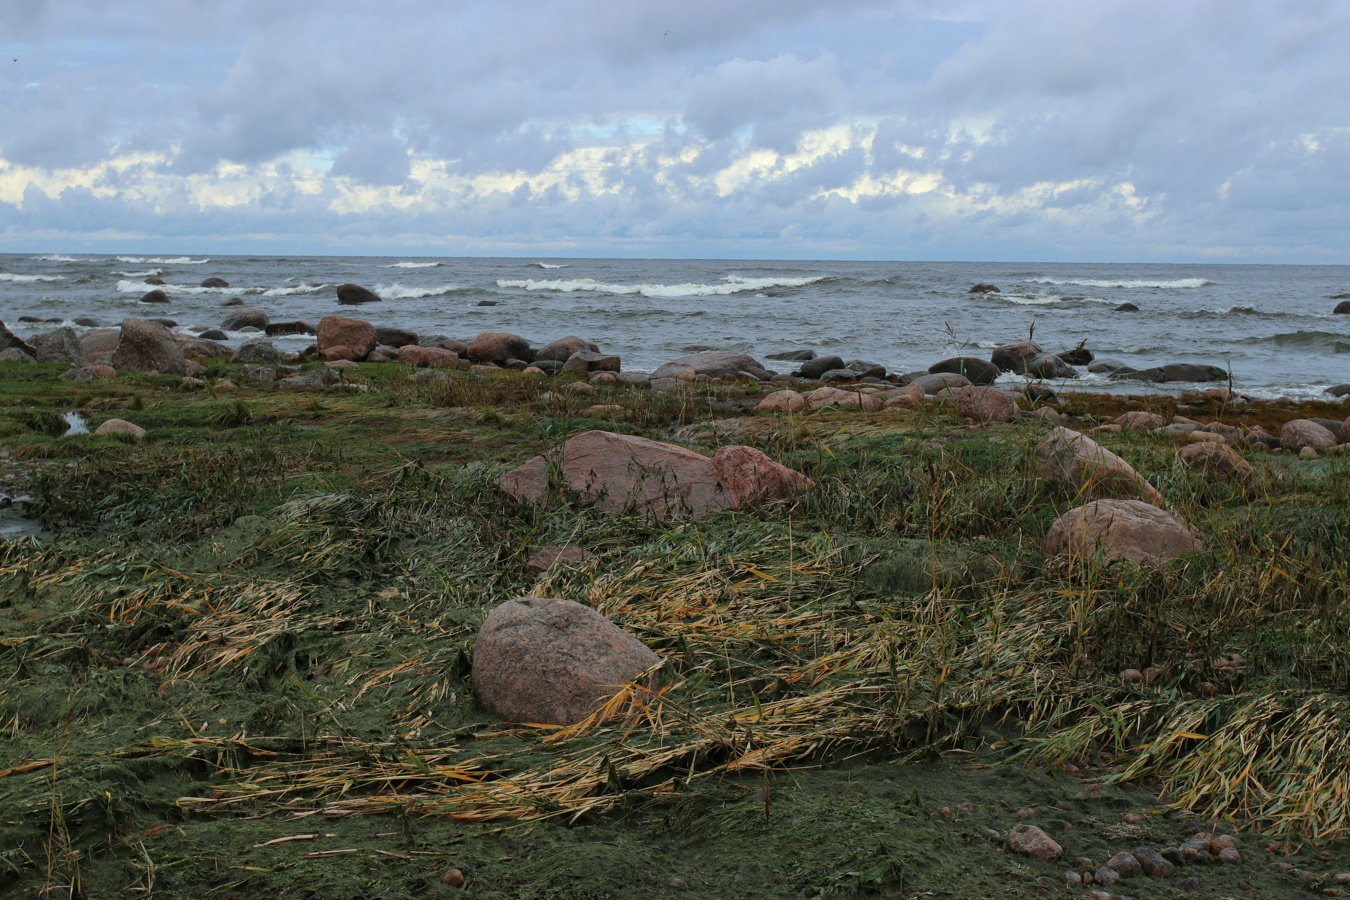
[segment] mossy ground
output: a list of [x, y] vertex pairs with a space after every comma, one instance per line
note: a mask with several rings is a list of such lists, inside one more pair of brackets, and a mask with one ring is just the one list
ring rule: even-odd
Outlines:
[[[82, 386], [56, 380], [57, 367], [0, 367], [0, 449], [50, 536], [0, 547], [0, 892], [17, 896], [610, 897], [1069, 896], [1039, 880], [1064, 870], [1006, 854], [985, 830], [1006, 834], [1024, 807], [1075, 856], [1105, 857], [1148, 841], [1176, 842], [1194, 820], [1244, 832], [1247, 867], [1207, 868], [1120, 886], [1142, 896], [1282, 896], [1310, 885], [1276, 869], [1271, 840], [1304, 848], [1292, 861], [1317, 874], [1350, 870], [1350, 637], [1350, 483], [1346, 459], [1256, 455], [1257, 482], [1233, 488], [1179, 465], [1173, 442], [1143, 433], [1101, 439], [1146, 474], [1211, 547], [1164, 570], [1047, 561], [1039, 551], [1048, 523], [1082, 498], [1033, 478], [1028, 460], [1046, 425], [1036, 420], [972, 429], [944, 411], [755, 416], [734, 388], [656, 394], [629, 388], [541, 401], [548, 384], [517, 376], [418, 381], [396, 366], [362, 366], [343, 389], [318, 394], [182, 392], [173, 379], [130, 376]], [[490, 608], [524, 592], [572, 598], [593, 605], [667, 657], [659, 696], [636, 696], [636, 715], [565, 732], [504, 725], [475, 705], [471, 673], [473, 637]], [[495, 480], [505, 468], [592, 427], [678, 440], [703, 451], [746, 442], [815, 478], [818, 488], [796, 500], [665, 525], [568, 503], [542, 510], [507, 506]], [[60, 434], [51, 416], [75, 409], [96, 424], [117, 415], [150, 430], [144, 443]], [[562, 544], [591, 550], [591, 561], [527, 578], [523, 563], [540, 547]], [[1081, 428], [1128, 407], [1176, 402], [1076, 396], [1065, 404]], [[1253, 415], [1269, 427], [1310, 410], [1181, 409], [1194, 417]], [[1122, 668], [1164, 670], [1153, 685], [1123, 684]], [[462, 891], [439, 882], [454, 867], [468, 878]], [[1246, 657], [1238, 671], [1214, 665], [1229, 652]]]

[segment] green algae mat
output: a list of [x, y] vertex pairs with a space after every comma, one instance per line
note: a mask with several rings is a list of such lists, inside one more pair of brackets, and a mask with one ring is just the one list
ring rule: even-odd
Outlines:
[[[0, 544], [0, 895], [20, 897], [1073, 897], [1091, 888], [1070, 881], [1137, 847], [1173, 851], [1197, 833], [1235, 835], [1241, 860], [1180, 859], [1174, 873], [1097, 886], [1117, 896], [1296, 896], [1350, 890], [1335, 877], [1350, 869], [1350, 460], [1246, 452], [1258, 476], [1238, 487], [1179, 464], [1174, 441], [1143, 431], [1096, 435], [1146, 477], [1208, 545], [1162, 569], [1104, 560], [1069, 565], [1041, 553], [1049, 522], [1082, 501], [1070, 488], [1034, 478], [1031, 455], [1050, 425], [1039, 417], [973, 428], [942, 405], [911, 411], [757, 414], [741, 386], [701, 386], [677, 393], [610, 387], [583, 399], [517, 375], [421, 381], [394, 366], [366, 365], [324, 393], [184, 391], [174, 379], [128, 376], [86, 386], [59, 382], [52, 367], [0, 364], [0, 474], [39, 534]], [[568, 501], [542, 509], [508, 505], [496, 479], [510, 467], [595, 427], [712, 450], [746, 443], [813, 478], [816, 488], [795, 499], [664, 524]], [[506, 724], [476, 704], [472, 675], [474, 634], [494, 605], [523, 593], [568, 598], [594, 607], [664, 657], [657, 690], [630, 688], [602, 715], [567, 729]], [[1130, 407], [1177, 413], [1176, 401], [1066, 396], [1058, 423], [1083, 431]], [[1182, 408], [1187, 416], [1241, 424], [1336, 413], [1326, 410]], [[1006, 851], [1008, 833], [1023, 822], [1040, 827], [1064, 848], [1054, 863]], [[143, 441], [67, 433], [61, 422], [73, 410], [92, 426], [118, 416], [148, 430]], [[528, 576], [524, 562], [545, 546], [582, 547], [592, 557]]]

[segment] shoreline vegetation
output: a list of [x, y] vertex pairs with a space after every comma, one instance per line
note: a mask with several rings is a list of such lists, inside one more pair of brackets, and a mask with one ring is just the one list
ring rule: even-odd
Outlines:
[[[226, 354], [142, 324], [125, 325], [96, 360], [78, 336], [53, 338], [80, 360], [0, 363], [0, 467], [10, 520], [42, 531], [0, 544], [0, 896], [323, 897], [1142, 897], [1350, 895], [1350, 427], [1344, 402], [1245, 402], [1224, 387], [1176, 396], [1053, 393], [1030, 375], [1017, 391], [981, 385], [973, 364], [908, 380], [851, 369], [825, 380], [775, 376], [740, 355], [700, 350], [649, 377], [620, 372], [619, 359], [576, 337], [557, 365], [495, 333], [458, 348], [379, 342], [374, 325], [321, 321], [314, 355], [288, 359], [261, 340]], [[640, 641], [661, 662], [575, 723], [510, 722], [479, 701], [474, 648], [488, 614], [516, 597], [574, 600]], [[758, 492], [717, 469], [735, 499], [703, 510], [648, 507], [569, 469], [571, 441], [633, 443], [642, 438], [686, 459], [764, 458], [794, 473], [791, 490]], [[1178, 544], [1132, 522], [1175, 521]], [[542, 478], [536, 495], [514, 489], [521, 468]]]

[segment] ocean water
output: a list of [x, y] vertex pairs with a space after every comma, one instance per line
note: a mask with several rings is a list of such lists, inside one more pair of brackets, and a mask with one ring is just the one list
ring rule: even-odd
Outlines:
[[[565, 335], [577, 334], [622, 357], [624, 370], [649, 371], [692, 348], [739, 349], [784, 372], [793, 365], [766, 360], [771, 353], [801, 349], [868, 360], [898, 372], [915, 371], [954, 354], [987, 357], [995, 345], [1030, 334], [1049, 351], [1068, 350], [1082, 342], [1098, 356], [1140, 369], [1173, 362], [1208, 363], [1230, 370], [1235, 387], [1254, 397], [1317, 398], [1329, 385], [1350, 382], [1350, 315], [1333, 315], [1337, 294], [1350, 294], [1350, 266], [1325, 266], [681, 260], [0, 254], [0, 317], [22, 337], [88, 316], [112, 327], [128, 316], [173, 318], [188, 333], [219, 327], [232, 296], [263, 309], [273, 321], [317, 320], [332, 313], [465, 341], [484, 331], [514, 331], [537, 347]], [[1082, 370], [1082, 378], [1055, 384], [1056, 389], [1181, 392], [1197, 386], [1113, 382]], [[335, 287], [349, 281], [374, 290], [383, 301], [359, 306], [338, 305]], [[170, 304], [141, 304], [151, 276], [164, 279]], [[283, 349], [302, 349], [312, 338], [274, 338]], [[977, 281], [997, 284], [998, 294], [968, 294]], [[199, 287], [209, 275], [226, 279], [230, 288]], [[1137, 305], [1139, 312], [1115, 312], [1125, 301]], [[232, 344], [256, 335], [230, 334]]]

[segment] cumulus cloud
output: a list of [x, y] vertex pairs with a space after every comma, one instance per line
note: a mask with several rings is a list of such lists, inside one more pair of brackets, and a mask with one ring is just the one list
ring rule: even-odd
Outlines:
[[1342, 176], [1350, 156], [1350, 106], [1341, 87], [1350, 75], [1350, 8], [1335, 2], [1076, 0], [744, 0], [527, 3], [523, 0], [359, 0], [334, 6], [294, 0], [239, 0], [198, 6], [165, 0], [9, 0], [0, 5], [0, 222], [11, 247], [42, 235], [136, 231], [151, 240], [179, 235], [238, 242], [289, 234], [288, 252], [349, 248], [376, 225], [408, 246], [478, 252], [534, 252], [754, 255], [1169, 257], [1221, 252], [1343, 260], [1349, 219]]

